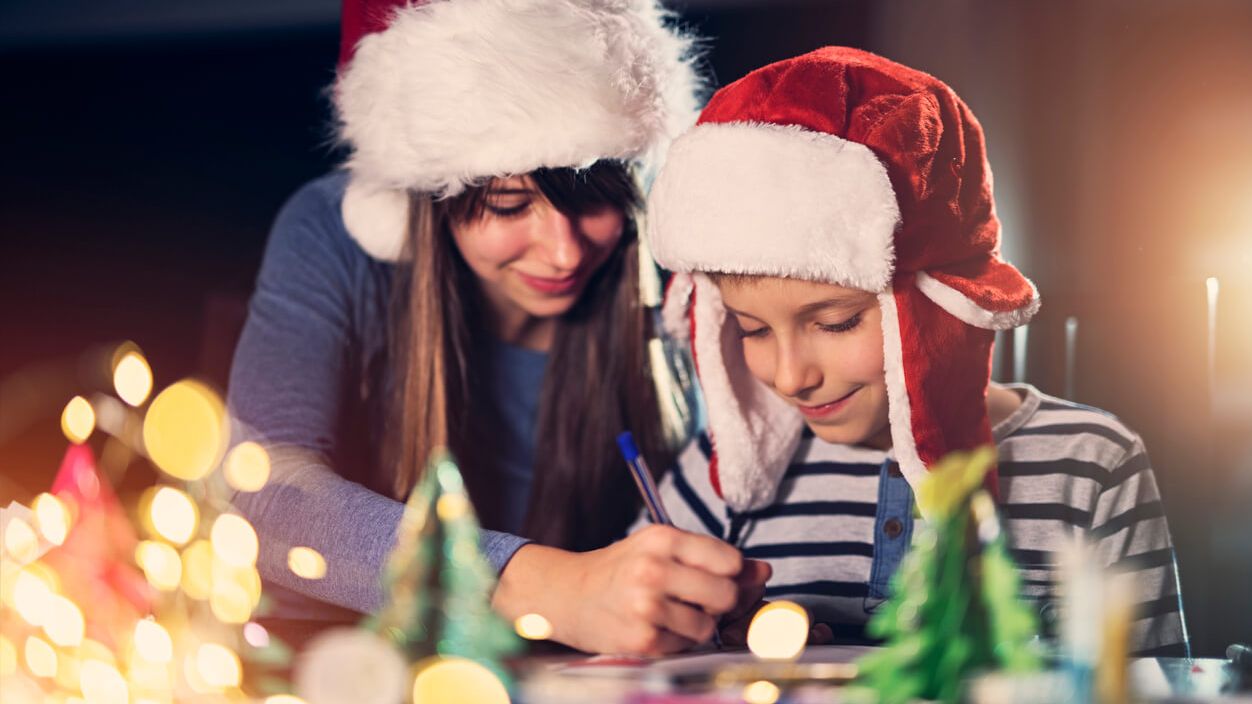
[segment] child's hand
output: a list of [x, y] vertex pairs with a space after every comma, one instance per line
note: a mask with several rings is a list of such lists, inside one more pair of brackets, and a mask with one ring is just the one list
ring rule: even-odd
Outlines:
[[[710, 639], [719, 617], [737, 607], [741, 590], [738, 580], [745, 570], [739, 550], [715, 538], [685, 532], [672, 527], [653, 525], [610, 546], [585, 553], [573, 553], [531, 544], [520, 549], [504, 570], [493, 603], [509, 619], [532, 611], [544, 615], [554, 625], [553, 639], [587, 652], [659, 655], [683, 650]], [[759, 568], [753, 567], [747, 582], [755, 583]]]

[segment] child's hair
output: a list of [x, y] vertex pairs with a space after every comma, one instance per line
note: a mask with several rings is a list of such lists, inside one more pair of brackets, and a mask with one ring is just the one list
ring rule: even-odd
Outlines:
[[[600, 547], [622, 534], [638, 511], [638, 497], [616, 451], [615, 435], [631, 428], [652, 468], [666, 468], [673, 460], [664, 442], [645, 346], [645, 312], [639, 301], [636, 222], [642, 200], [633, 174], [621, 161], [601, 161], [586, 169], [542, 169], [529, 174], [541, 194], [568, 218], [610, 205], [626, 218], [620, 242], [590, 281], [576, 304], [558, 319], [539, 402], [533, 481], [523, 535], [542, 543], [576, 550]], [[477, 276], [469, 269], [454, 242], [450, 225], [471, 221], [482, 215], [488, 183], [447, 199], [413, 194], [408, 247], [412, 256], [395, 283], [393, 357], [399, 374], [395, 400], [398, 423], [389, 429], [397, 499], [408, 494], [436, 447], [447, 446], [462, 466], [470, 495], [488, 527], [502, 498], [492, 470], [500, 462], [496, 413], [492, 403], [486, 351], [490, 345]]]

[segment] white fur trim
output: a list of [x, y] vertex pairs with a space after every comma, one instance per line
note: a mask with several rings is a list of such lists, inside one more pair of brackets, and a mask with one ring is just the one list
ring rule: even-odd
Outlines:
[[1015, 310], [998, 312], [986, 310], [957, 290], [932, 277], [923, 270], [916, 273], [916, 282], [919, 290], [933, 302], [958, 319], [974, 327], [993, 330], [1005, 330], [1023, 325], [1028, 322], [1039, 309], [1041, 302], [1039, 294], [1033, 283], [1027, 280], [1032, 292], [1032, 297], [1029, 303]]
[[893, 271], [893, 234], [900, 221], [900, 210], [885, 168], [868, 147], [838, 137], [797, 127], [757, 123], [710, 123], [697, 126], [675, 141], [649, 196], [648, 230], [654, 255], [662, 266], [677, 271], [705, 271], [782, 276], [834, 283], [873, 292], [888, 289]]
[[408, 218], [408, 196], [406, 191], [389, 189], [371, 190], [357, 182], [350, 180], [345, 190], [341, 210], [346, 229], [363, 250], [374, 258], [385, 261], [398, 261], [402, 254]]
[[727, 316], [718, 288], [703, 274], [694, 274], [695, 349], [701, 385], [705, 395], [708, 426], [718, 460], [719, 481], [723, 498], [734, 511], [758, 510], [770, 504], [800, 442], [804, 422], [800, 413], [754, 377], [747, 368], [742, 351], [742, 343], [732, 326], [726, 324]]
[[342, 139], [353, 147], [348, 168], [372, 189], [410, 189], [448, 196], [493, 176], [526, 173], [540, 167], [584, 166], [602, 158], [636, 159], [661, 156], [668, 140], [690, 125], [695, 115], [695, 77], [687, 57], [690, 42], [665, 28], [663, 12], [650, 0], [435, 0], [399, 6], [386, 29], [363, 37], [334, 87]]
[[904, 375], [902, 341], [897, 307], [893, 292], [887, 291], [877, 295], [880, 306], [884, 348], [885, 379], [888, 397], [890, 431], [895, 459], [908, 482], [915, 489], [928, 470], [917, 452], [911, 419], [911, 407]]
[[691, 295], [694, 288], [694, 282], [691, 274], [685, 273], [677, 273], [671, 278], [663, 300], [661, 312], [663, 325], [667, 334], [674, 339], [685, 341], [689, 339], [689, 330], [687, 314]]

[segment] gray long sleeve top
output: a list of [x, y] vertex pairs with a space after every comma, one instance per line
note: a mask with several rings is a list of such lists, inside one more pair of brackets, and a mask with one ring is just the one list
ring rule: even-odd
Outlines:
[[[284, 205], [274, 224], [231, 372], [228, 401], [235, 427], [234, 440], [257, 439], [271, 452], [271, 480], [259, 493], [237, 493], [233, 502], [256, 527], [262, 546], [258, 566], [274, 604], [273, 617], [315, 620], [344, 618], [347, 611], [371, 612], [383, 603], [380, 576], [402, 515], [404, 505], [386, 495], [394, 477], [379, 457], [392, 370], [387, 355], [388, 300], [394, 265], [372, 259], [348, 236], [340, 212], [346, 175], [338, 171], [306, 184]], [[516, 532], [524, 515], [529, 492], [536, 407], [546, 356], [501, 344], [493, 352], [493, 384], [504, 424], [500, 440], [507, 456], [498, 479], [505, 487], [500, 515], [484, 517], [484, 523]], [[287, 568], [287, 552], [294, 546], [310, 546], [325, 556], [329, 570], [322, 580], [305, 580]], [[526, 541], [509, 533], [483, 530], [481, 548], [498, 572]]]

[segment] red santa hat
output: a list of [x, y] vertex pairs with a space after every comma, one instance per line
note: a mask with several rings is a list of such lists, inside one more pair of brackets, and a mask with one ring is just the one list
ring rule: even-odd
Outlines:
[[694, 118], [696, 81], [689, 59], [689, 42], [666, 26], [666, 16], [651, 0], [344, 0], [339, 68], [334, 91], [341, 140], [352, 148], [346, 165], [351, 174], [342, 206], [346, 228], [368, 253], [380, 259], [395, 260], [400, 255], [407, 223], [407, 194], [410, 189], [448, 197], [492, 177], [523, 174], [540, 167], [583, 167], [605, 157], [641, 162], [646, 168]]
[[831, 46], [759, 69], [715, 93], [694, 127], [675, 141], [649, 197], [648, 238], [659, 264], [677, 272], [664, 305], [668, 328], [689, 336], [706, 399], [708, 428], [714, 447], [712, 483], [733, 510], [757, 509], [770, 503], [800, 441], [804, 422], [799, 412], [751, 376], [715, 285], [699, 271], [774, 276], [833, 283], [876, 293], [882, 310], [885, 368], [893, 451], [904, 475], [913, 482], [946, 453], [993, 442], [986, 407], [993, 331], [1023, 325], [1040, 307], [1034, 285], [999, 255], [1000, 236], [982, 130], [971, 111], [948, 86], [931, 76], [860, 50]]

